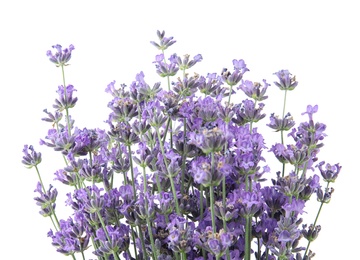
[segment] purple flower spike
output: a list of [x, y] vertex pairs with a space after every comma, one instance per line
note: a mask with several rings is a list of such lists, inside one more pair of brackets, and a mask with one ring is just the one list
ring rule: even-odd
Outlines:
[[57, 67], [62, 66], [67, 66], [68, 61], [71, 59], [71, 52], [75, 49], [73, 45], [70, 45], [69, 48], [62, 49], [62, 46], [58, 44], [51, 47], [57, 50], [56, 51], [53, 55], [52, 50], [48, 50], [46, 54], [49, 58], [50, 61], [56, 64]]

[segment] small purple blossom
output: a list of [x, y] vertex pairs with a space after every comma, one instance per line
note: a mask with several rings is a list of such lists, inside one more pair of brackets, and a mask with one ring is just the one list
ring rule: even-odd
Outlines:
[[[328, 163], [326, 165], [325, 162], [320, 162], [317, 167], [318, 167], [324, 180], [327, 182], [335, 182], [339, 174], [342, 167], [339, 164], [331, 165]], [[325, 165], [325, 170], [323, 167]]]
[[23, 164], [29, 169], [35, 166], [35, 167], [39, 164], [40, 164], [42, 160], [40, 152], [36, 152], [33, 147], [32, 145], [24, 145], [23, 151], [24, 155], [22, 161]]
[[69, 61], [71, 58], [71, 54], [74, 49], [75, 49], [73, 45], [72, 44], [67, 48], [63, 49], [61, 45], [57, 44], [51, 47], [57, 51], [54, 53], [50, 50], [47, 51], [46, 54], [49, 58], [50, 61], [56, 64], [57, 67], [62, 66], [67, 66]]
[[276, 75], [278, 77], [279, 81], [280, 82], [274, 82], [274, 84], [282, 90], [293, 90], [298, 84], [295, 77], [291, 77], [292, 74], [287, 70], [281, 70], [273, 74]]

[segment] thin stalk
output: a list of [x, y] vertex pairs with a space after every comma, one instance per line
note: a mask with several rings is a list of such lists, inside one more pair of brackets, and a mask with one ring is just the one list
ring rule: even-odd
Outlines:
[[[131, 225], [130, 224], [131, 230], [131, 235], [133, 242], [134, 245], [133, 250], [134, 248], [134, 253], [137, 257], [138, 254], [137, 253], [136, 241], [134, 227]], [[144, 245], [143, 250], [145, 250], [145, 246]], [[141, 232], [138, 233], [142, 234]], [[143, 242], [143, 240], [140, 241]]]
[[246, 218], [246, 223], [245, 240], [245, 256], [244, 260], [250, 260], [251, 254], [251, 228], [252, 230], [251, 222], [251, 218], [252, 217], [248, 216]]
[[[111, 245], [111, 239], [107, 231], [106, 226], [102, 217], [99, 211], [97, 211], [97, 215], [99, 219], [103, 229], [108, 240]], [[116, 260], [120, 260], [120, 259], [117, 253], [114, 252], [113, 255]]]
[[200, 222], [203, 218], [203, 211], [204, 213], [203, 204], [203, 187], [201, 184], [200, 189]]
[[214, 188], [211, 184], [210, 189], [210, 202], [211, 206], [210, 204], [211, 214], [212, 224], [213, 234], [215, 237], [216, 229], [215, 217], [214, 208]]
[[[52, 215], [51, 213], [50, 218], [53, 224], [56, 231], [58, 231], [60, 227], [60, 225], [58, 219], [54, 210], [50, 204], [50, 208]], [[46, 192], [41, 176], [38, 168], [36, 164], [35, 167], [40, 183], [44, 194], [46, 194]], [[55, 218], [55, 223], [54, 221]]]
[[181, 260], [187, 260], [187, 257], [185, 252], [182, 252], [181, 255]]
[[[64, 70], [64, 66], [62, 63], [61, 67], [62, 71], [63, 84], [64, 88], [64, 92], [65, 100], [67, 100], [67, 91], [66, 89], [67, 87], [65, 83], [65, 75]], [[68, 108], [66, 105], [65, 109], [66, 113], [66, 117], [68, 129], [68, 135], [71, 136], [71, 129], [69, 115]]]
[[[315, 227], [317, 222], [321, 211], [324, 204], [324, 201], [321, 202], [321, 203], [318, 211], [314, 222], [313, 225], [315, 229]], [[310, 245], [312, 241], [308, 241], [308, 243], [306, 249], [304, 253], [303, 258], [305, 257], [309, 249]], [[329, 183], [327, 183], [326, 189], [330, 188], [329, 187]]]
[[[213, 235], [215, 235], [216, 231], [215, 215], [214, 208], [215, 201], [214, 200], [214, 187], [211, 183], [210, 188], [210, 203], [211, 215], [212, 223]], [[214, 161], [214, 152], [211, 152], [211, 172], [213, 176], [214, 166], [215, 162]]]
[[186, 157], [186, 124], [186, 118], [183, 119], [184, 128], [183, 133], [184, 133], [183, 144], [182, 164], [181, 169], [181, 192], [183, 195], [184, 191], [184, 183], [185, 175]]
[[[152, 249], [153, 257], [154, 260], [158, 259], [157, 258], [157, 252], [154, 241], [152, 230], [151, 225], [152, 227], [149, 216], [147, 215], [146, 214], [146, 219], [148, 230], [149, 235]], [[145, 167], [141, 167], [143, 168], [143, 186], [144, 195], [146, 194], [147, 190], [147, 180]], [[148, 215], [148, 202], [148, 201], [145, 197], [145, 208]]]
[[[245, 260], [250, 260], [251, 254], [251, 242], [252, 224], [252, 217], [250, 216], [246, 216], [245, 236]], [[245, 178], [245, 187], [246, 191], [251, 191], [251, 185], [249, 185], [249, 177], [246, 173]]]
[[[176, 211], [176, 212], [180, 217], [180, 209], [178, 203], [176, 191], [173, 178], [171, 175], [171, 174], [166, 173], [169, 178], [173, 195], [175, 203]], [[161, 143], [161, 138], [159, 129], [157, 126], [156, 130], [158, 137], [160, 148], [163, 156], [163, 160], [167, 171], [168, 167], [168, 162], [167, 164], [164, 148], [162, 141]]]
[[131, 147], [132, 146], [128, 145], [129, 159], [130, 163], [131, 175], [131, 179], [132, 185], [134, 196], [134, 200], [136, 200], [136, 190], [135, 185], [134, 172], [133, 167], [132, 156], [132, 152]]

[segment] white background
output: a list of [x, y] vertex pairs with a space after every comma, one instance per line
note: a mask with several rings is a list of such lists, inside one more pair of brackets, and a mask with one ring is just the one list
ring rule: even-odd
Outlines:
[[[51, 221], [40, 216], [33, 200], [37, 178], [35, 170], [26, 170], [21, 163], [23, 144], [32, 144], [43, 153], [43, 161], [40, 168], [45, 184], [53, 183], [62, 195], [66, 192], [59, 183], [53, 182], [54, 173], [63, 163], [52, 150], [38, 146], [39, 139], [44, 137], [50, 125], [40, 120], [45, 114], [41, 111], [47, 107], [51, 112], [57, 86], [61, 84], [61, 71], [48, 61], [45, 53], [53, 45], [58, 43], [66, 47], [70, 44], [76, 46], [70, 66], [66, 68], [66, 82], [75, 86], [79, 100], [75, 108], [71, 112], [79, 128], [106, 128], [104, 121], [110, 112], [106, 106], [111, 97], [103, 91], [108, 83], [115, 80], [129, 85], [139, 71], [144, 70], [146, 81], [151, 85], [160, 79], [156, 74], [152, 62], [158, 52], [149, 42], [157, 39], [156, 30], [166, 30], [166, 36], [174, 36], [177, 41], [168, 51], [169, 55], [175, 52], [179, 55], [188, 54], [192, 56], [201, 53], [204, 59], [192, 70], [204, 75], [209, 72], [220, 72], [223, 67], [232, 68], [232, 59], [244, 59], [250, 71], [244, 78], [256, 81], [267, 79], [271, 84], [275, 79], [273, 73], [281, 69], [288, 69], [298, 78], [299, 86], [289, 94], [287, 107], [298, 123], [307, 118], [300, 115], [308, 104], [319, 104], [319, 110], [314, 119], [327, 124], [325, 146], [319, 155], [320, 159], [334, 164], [339, 162], [344, 167], [335, 185], [335, 191], [331, 203], [325, 206], [319, 220], [322, 230], [318, 239], [311, 246], [318, 256], [314, 259], [354, 259], [358, 248], [357, 237], [359, 229], [357, 221], [358, 207], [357, 188], [359, 183], [358, 160], [358, 108], [356, 104], [359, 92], [359, 27], [360, 21], [355, 1], [151, 1], [23, 1], [1, 1], [0, 6], [0, 26], [1, 146], [0, 153], [2, 189], [0, 214], [2, 259], [66, 259], [55, 251], [46, 235], [51, 225]], [[282, 92], [272, 84], [265, 109], [268, 116], [273, 112], [280, 114], [282, 106]], [[305, 218], [314, 220], [315, 208], [309, 207]], [[59, 196], [58, 206], [63, 207], [63, 197]], [[264, 129], [270, 136], [275, 136], [269, 129]]]

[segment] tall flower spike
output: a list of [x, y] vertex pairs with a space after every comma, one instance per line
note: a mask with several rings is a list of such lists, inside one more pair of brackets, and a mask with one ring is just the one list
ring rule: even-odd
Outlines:
[[56, 51], [54, 54], [53, 54], [51, 50], [47, 50], [46, 54], [49, 58], [50, 61], [56, 64], [57, 67], [62, 66], [66, 66], [70, 64], [67, 64], [71, 58], [71, 52], [75, 49], [73, 45], [71, 43], [68, 48], [62, 49], [62, 46], [58, 44], [55, 45], [51, 47], [57, 50]]

